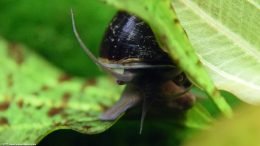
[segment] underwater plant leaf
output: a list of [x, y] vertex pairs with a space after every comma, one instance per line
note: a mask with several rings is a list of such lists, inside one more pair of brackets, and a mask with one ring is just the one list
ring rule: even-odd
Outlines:
[[180, 21], [187, 33], [191, 42], [204, 66], [207, 70], [218, 88], [228, 91], [232, 93], [245, 102], [253, 104], [260, 104], [260, 99], [260, 51], [260, 2], [256, 0], [242, 0], [238, 1], [234, 0], [229, 1], [221, 0], [216, 1], [212, 0], [203, 1], [201, 0], [173, 0], [173, 6], [175, 7], [177, 15]]
[[109, 128], [114, 122], [103, 122], [98, 119], [99, 115], [108, 107], [112, 105], [119, 96], [121, 88], [110, 88], [114, 85], [113, 80], [106, 78], [86, 79], [68, 76], [33, 52], [21, 45], [17, 44], [10, 44], [3, 40], [0, 40], [0, 64], [1, 68], [0, 77], [1, 80], [0, 85], [0, 144], [5, 143], [36, 143], [49, 133], [57, 129], [71, 129], [88, 134], [99, 133]]
[[162, 47], [170, 54], [177, 64], [190, 78], [193, 82], [209, 94], [212, 99], [216, 104], [221, 111], [228, 116], [230, 116], [232, 112], [231, 108], [225, 100], [220, 94], [210, 77], [204, 68], [197, 55], [195, 51], [191, 45], [186, 35], [184, 30], [180, 24], [173, 8], [171, 4], [171, 0], [123, 0], [125, 1], [117, 0], [102, 0], [104, 1], [118, 8], [118, 9], [125, 10], [136, 15], [140, 17], [150, 25], [158, 39]]
[[[72, 7], [75, 11], [78, 19], [77, 24], [80, 24], [78, 29], [87, 45], [91, 49], [94, 54], [98, 54], [99, 45], [105, 30], [111, 18], [115, 14], [115, 9], [106, 5], [99, 1], [93, 0], [78, 0], [72, 1], [56, 0], [34, 1], [36, 0], [18, 1], [14, 0], [6, 1], [1, 0], [0, 3], [0, 20], [4, 20], [0, 25], [0, 35], [11, 42], [21, 42], [29, 48], [46, 57], [48, 61], [70, 74], [85, 77], [94, 77], [101, 73], [91, 61], [85, 55], [75, 39], [72, 38], [73, 34], [71, 26], [70, 11]], [[88, 71], [89, 67], [93, 70]]]
[[202, 131], [199, 132], [201, 133], [196, 133], [192, 138], [185, 142], [184, 146], [228, 146], [233, 145], [238, 146], [255, 145], [253, 146], [259, 145], [260, 126], [259, 122], [260, 118], [259, 116], [260, 112], [260, 108], [255, 106], [243, 106], [240, 108], [235, 110], [235, 113], [232, 119], [223, 119], [219, 120], [212, 125], [209, 129]]

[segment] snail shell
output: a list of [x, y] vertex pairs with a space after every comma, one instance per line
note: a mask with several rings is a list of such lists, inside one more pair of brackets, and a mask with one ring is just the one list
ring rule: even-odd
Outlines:
[[111, 68], [127, 68], [126, 66], [134, 68], [153, 68], [161, 66], [168, 67], [173, 67], [175, 66], [169, 55], [160, 48], [151, 29], [145, 22], [141, 20], [137, 17], [129, 14], [125, 12], [119, 11], [116, 15], [111, 22], [103, 38], [100, 49], [100, 61], [106, 65]]

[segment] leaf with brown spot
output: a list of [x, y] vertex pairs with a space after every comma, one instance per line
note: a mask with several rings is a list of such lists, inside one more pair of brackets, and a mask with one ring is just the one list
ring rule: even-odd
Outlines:
[[24, 60], [24, 56], [23, 52], [20, 48], [22, 47], [17, 44], [12, 43], [14, 44], [9, 44], [8, 55], [9, 53], [10, 58], [13, 58], [18, 65], [21, 65], [22, 64]]
[[43, 85], [41, 88], [42, 91], [46, 91], [50, 89], [50, 87], [46, 85]]
[[72, 96], [71, 93], [67, 92], [65, 92], [62, 96], [63, 104], [67, 104], [67, 103], [71, 97]]
[[62, 83], [68, 81], [72, 78], [70, 75], [66, 74], [63, 74], [59, 76], [58, 81], [60, 83]]
[[9, 124], [8, 121], [8, 119], [4, 117], [0, 117], [0, 126], [4, 126]]
[[97, 82], [96, 79], [91, 79], [87, 80], [82, 84], [81, 91], [83, 91], [86, 87], [91, 86], [95, 86]]
[[48, 114], [49, 117], [56, 116], [54, 115], [61, 114], [63, 112], [64, 108], [62, 107], [54, 107], [50, 109], [47, 114]]
[[22, 108], [24, 104], [22, 99], [20, 99], [19, 101], [18, 99], [17, 106], [20, 108]]
[[3, 101], [5, 102], [0, 102], [0, 111], [4, 111], [8, 109], [10, 104], [10, 102], [8, 101]]
[[[116, 84], [105, 78], [100, 78], [88, 80], [76, 77], [70, 77], [47, 62], [33, 52], [21, 45], [16, 45], [14, 50], [10, 50], [8, 43], [0, 39], [0, 65], [1, 67], [0, 78], [5, 80], [0, 82], [0, 143], [36, 143], [47, 134], [55, 129], [64, 128], [71, 129], [88, 134], [101, 132], [112, 126], [113, 122], [104, 122], [97, 120], [99, 116], [103, 111], [100, 103], [109, 106], [119, 97], [120, 89], [116, 87]], [[14, 52], [11, 56], [9, 51], [14, 51], [19, 54], [31, 59], [23, 58], [21, 64], [16, 62], [19, 56], [14, 60]], [[82, 85], [90, 87], [82, 89]], [[109, 93], [106, 91], [110, 87]], [[23, 54], [18, 53], [23, 51]]]

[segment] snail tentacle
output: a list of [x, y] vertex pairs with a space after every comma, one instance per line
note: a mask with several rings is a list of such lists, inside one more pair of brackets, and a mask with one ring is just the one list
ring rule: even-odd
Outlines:
[[71, 17], [72, 21], [73, 31], [75, 35], [77, 40], [79, 43], [81, 47], [85, 52], [91, 59], [94, 63], [102, 69], [104, 70], [119, 80], [126, 82], [127, 82], [131, 81], [134, 77], [134, 74], [129, 73], [125, 74], [121, 74], [107, 67], [100, 62], [98, 60], [93, 54], [86, 46], [82, 40], [76, 28], [76, 26], [73, 12], [71, 9]]

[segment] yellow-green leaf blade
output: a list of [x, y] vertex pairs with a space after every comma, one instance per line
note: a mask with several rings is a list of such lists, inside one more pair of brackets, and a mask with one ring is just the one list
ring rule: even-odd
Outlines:
[[193, 1], [187, 0], [174, 0], [173, 4], [182, 24], [187, 32], [192, 44], [196, 50], [200, 57], [200, 59], [210, 74], [215, 83], [218, 88], [231, 92], [241, 99], [249, 103], [254, 104], [260, 103], [259, 93], [260, 87], [260, 37], [260, 14], [259, 2], [255, 0], [249, 1], [245, 0], [237, 1], [218, 1], [210, 0], [205, 2], [198, 0]]

